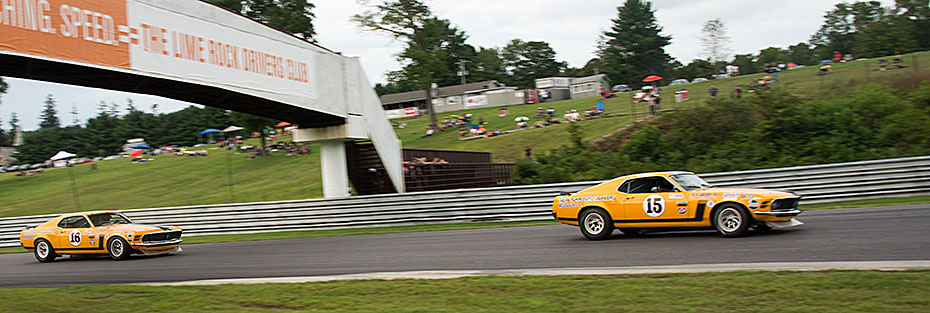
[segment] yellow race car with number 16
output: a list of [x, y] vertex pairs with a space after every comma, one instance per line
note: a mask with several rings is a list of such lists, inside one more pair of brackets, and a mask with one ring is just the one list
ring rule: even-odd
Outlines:
[[180, 252], [182, 229], [172, 226], [152, 226], [135, 224], [126, 216], [117, 212], [87, 212], [62, 215], [40, 225], [28, 227], [20, 233], [20, 241], [23, 248], [34, 253], [37, 260], [44, 263], [53, 261], [61, 254], [93, 254], [108, 255], [115, 260], [124, 260], [136, 253], [152, 255]]
[[579, 226], [583, 235], [590, 240], [601, 240], [610, 237], [615, 228], [626, 234], [636, 234], [644, 230], [695, 229], [715, 229], [725, 237], [736, 237], [744, 235], [752, 228], [763, 230], [804, 225], [794, 217], [802, 213], [798, 208], [800, 196], [789, 192], [758, 189], [719, 188], [712, 186], [695, 174], [688, 172], [659, 172], [624, 176], [572, 194], [564, 195], [555, 198], [552, 208], [553, 217], [561, 223]]

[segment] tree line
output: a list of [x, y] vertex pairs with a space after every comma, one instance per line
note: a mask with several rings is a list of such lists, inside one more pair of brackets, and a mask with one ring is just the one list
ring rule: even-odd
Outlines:
[[795, 63], [801, 65], [813, 65], [824, 59], [830, 59], [835, 52], [866, 58], [906, 53], [930, 49], [930, 7], [927, 0], [896, 0], [894, 6], [884, 7], [877, 1], [841, 2], [825, 14], [823, 26], [806, 42], [800, 42], [787, 48], [769, 47], [754, 53], [733, 55], [729, 53], [729, 39], [724, 22], [714, 18], [703, 25], [701, 41], [703, 58], [693, 60], [685, 64], [667, 54], [664, 49], [671, 43], [672, 36], [663, 34], [650, 1], [627, 0], [617, 8], [617, 17], [612, 20], [612, 26], [596, 39], [597, 55], [580, 68], [574, 68], [557, 59], [555, 51], [544, 41], [523, 41], [515, 38], [502, 47], [475, 47], [467, 43], [468, 35], [448, 20], [433, 16], [427, 6], [418, 0], [383, 1], [354, 18], [364, 29], [397, 35], [400, 27], [407, 36], [396, 36], [408, 44], [398, 57], [403, 69], [387, 73], [388, 83], [374, 86], [380, 95], [421, 89], [434, 83], [441, 86], [459, 84], [460, 62], [465, 61], [468, 82], [495, 80], [521, 88], [534, 88], [534, 79], [552, 76], [581, 76], [605, 73], [616, 84], [632, 82], [638, 88], [641, 78], [650, 75], [690, 79], [722, 73], [724, 64], [738, 65], [742, 74], [759, 73], [765, 63]]
[[[123, 146], [129, 138], [143, 138], [151, 146], [175, 145], [180, 146], [191, 146], [205, 141], [198, 134], [205, 129], [210, 128], [222, 129], [234, 123], [227, 111], [215, 108], [190, 106], [177, 112], [161, 113], [145, 112], [139, 109], [129, 99], [123, 108], [115, 103], [100, 102], [97, 115], [87, 120], [85, 124], [62, 125], [57, 115], [56, 100], [50, 93], [46, 98], [44, 108], [40, 117], [40, 129], [23, 132], [24, 143], [17, 147], [17, 152], [14, 156], [22, 164], [43, 162], [59, 151], [63, 150], [85, 157], [102, 157], [117, 154], [123, 151]], [[0, 144], [6, 145], [7, 141]]]

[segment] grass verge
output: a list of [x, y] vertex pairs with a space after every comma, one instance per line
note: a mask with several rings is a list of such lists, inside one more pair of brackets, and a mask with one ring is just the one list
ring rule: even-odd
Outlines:
[[141, 312], [187, 311], [234, 312], [296, 311], [359, 312], [505, 312], [522, 311], [545, 312], [724, 312], [747, 311], [828, 312], [918, 312], [930, 308], [930, 270], [889, 272], [867, 271], [783, 272], [748, 272], [588, 276], [530, 276], [514, 277], [500, 276], [437, 280], [368, 280], [294, 284], [232, 285], [178, 287], [153, 287], [114, 285], [5, 289], [0, 298], [4, 305], [0, 310], [12, 312], [120, 312], [130, 310]]

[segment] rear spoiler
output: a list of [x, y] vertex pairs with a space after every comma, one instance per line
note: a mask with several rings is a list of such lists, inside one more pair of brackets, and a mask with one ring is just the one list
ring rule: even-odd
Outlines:
[[26, 225], [24, 228], [24, 230], [33, 229], [31, 228], [35, 228], [39, 225]]
[[580, 191], [581, 190], [578, 190], [574, 191], [560, 191], [560, 196], [566, 196], [571, 195], [575, 193]]

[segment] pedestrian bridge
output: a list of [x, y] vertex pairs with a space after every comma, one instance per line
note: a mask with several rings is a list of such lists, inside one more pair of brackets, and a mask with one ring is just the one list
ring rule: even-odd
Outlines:
[[397, 191], [403, 192], [400, 143], [386, 119], [379, 100], [367, 79], [357, 59], [345, 56], [208, 3], [199, 1], [115, 0], [104, 2], [85, 0], [10, 0], [0, 5], [0, 76], [5, 76], [159, 96], [291, 122], [300, 125], [294, 140], [321, 142], [325, 193], [328, 198], [348, 195], [344, 141], [372, 140]]

